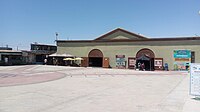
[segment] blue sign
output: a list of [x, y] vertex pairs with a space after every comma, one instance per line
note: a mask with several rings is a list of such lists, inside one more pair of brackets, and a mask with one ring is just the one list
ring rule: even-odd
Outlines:
[[174, 58], [191, 58], [191, 51], [189, 50], [174, 50]]

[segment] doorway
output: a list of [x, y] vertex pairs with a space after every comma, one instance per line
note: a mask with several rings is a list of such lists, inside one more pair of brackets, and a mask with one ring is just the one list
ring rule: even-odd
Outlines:
[[90, 51], [88, 56], [89, 60], [89, 67], [103, 67], [103, 53], [98, 49], [94, 49]]
[[103, 59], [102, 57], [90, 57], [89, 60], [89, 66], [92, 67], [102, 67], [102, 63]]
[[153, 71], [154, 69], [154, 59], [148, 58], [147, 60], [141, 59], [137, 59], [136, 64], [136, 68], [141, 69], [141, 65], [144, 64], [144, 69], [147, 71]]
[[154, 69], [154, 60], [155, 56], [152, 50], [145, 48], [140, 50], [139, 50], [136, 55], [136, 67], [139, 68], [141, 64], [145, 63], [144, 64], [145, 66], [145, 70], [149, 71], [153, 71]]

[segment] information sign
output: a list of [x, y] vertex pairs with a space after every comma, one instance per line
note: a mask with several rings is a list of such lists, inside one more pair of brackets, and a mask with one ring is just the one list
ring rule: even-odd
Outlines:
[[125, 56], [126, 55], [116, 55], [116, 67], [119, 68], [125, 68], [126, 67]]
[[188, 70], [191, 60], [191, 51], [189, 50], [174, 50], [174, 54], [173, 52], [174, 58], [174, 70]]
[[174, 58], [191, 58], [191, 51], [189, 50], [174, 50]]
[[200, 96], [200, 63], [191, 63], [190, 68], [190, 93], [191, 95]]
[[134, 58], [129, 57], [128, 60], [128, 68], [131, 69], [135, 69], [136, 67], [136, 59]]

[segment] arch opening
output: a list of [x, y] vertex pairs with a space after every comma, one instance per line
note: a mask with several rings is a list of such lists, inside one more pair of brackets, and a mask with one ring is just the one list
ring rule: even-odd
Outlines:
[[103, 65], [103, 53], [98, 49], [94, 49], [90, 51], [88, 55], [89, 61], [89, 66], [92, 67], [102, 67]]
[[149, 49], [145, 48], [140, 50], [139, 50], [136, 55], [136, 67], [140, 70], [145, 70], [150, 71], [154, 70], [154, 60], [155, 56], [153, 51]]

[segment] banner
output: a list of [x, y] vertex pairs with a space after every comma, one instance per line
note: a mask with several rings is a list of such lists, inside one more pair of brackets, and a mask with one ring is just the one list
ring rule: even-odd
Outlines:
[[154, 58], [154, 68], [157, 70], [163, 70], [163, 58]]
[[191, 58], [191, 51], [189, 50], [174, 50], [174, 58]]
[[136, 59], [134, 58], [130, 58], [129, 56], [128, 61], [128, 68], [131, 69], [135, 69], [136, 67]]
[[200, 63], [191, 63], [190, 68], [190, 93], [191, 95], [200, 96]]
[[174, 62], [174, 70], [188, 70], [190, 66], [190, 62]]
[[173, 53], [174, 57], [174, 70], [188, 70], [191, 62], [191, 51], [189, 50], [174, 50], [174, 55]]

